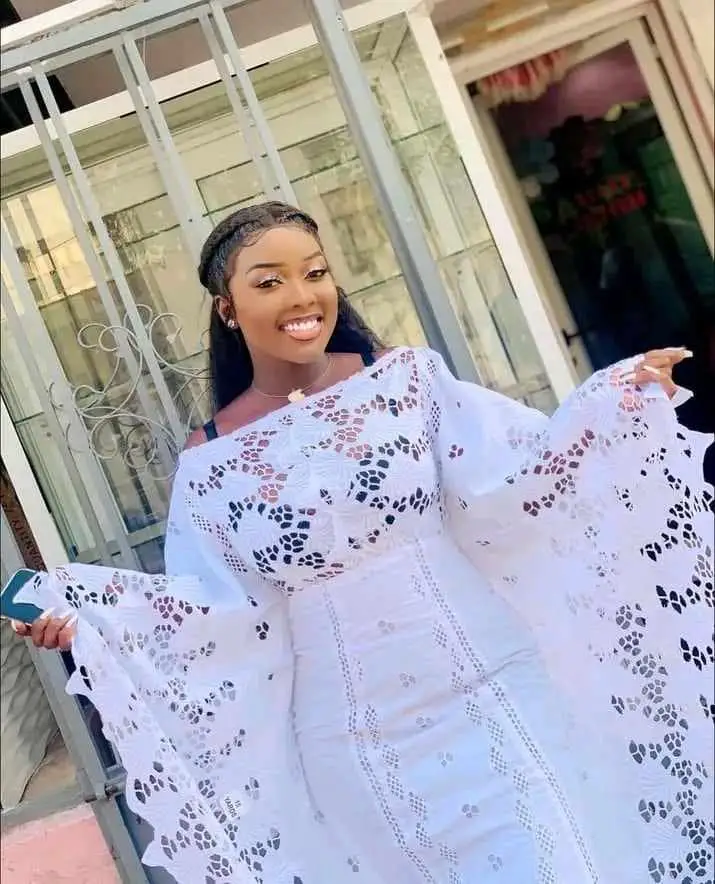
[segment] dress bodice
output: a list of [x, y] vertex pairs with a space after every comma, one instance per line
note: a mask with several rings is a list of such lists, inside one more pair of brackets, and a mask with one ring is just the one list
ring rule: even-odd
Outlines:
[[344, 383], [324, 393], [273, 412], [247, 428], [185, 452], [179, 476], [195, 525], [233, 568], [244, 574], [254, 571], [288, 593], [359, 568], [362, 562], [412, 539], [438, 533], [443, 520], [439, 471], [433, 451], [435, 417], [425, 405], [425, 388], [418, 379], [418, 364], [413, 350], [392, 351]]

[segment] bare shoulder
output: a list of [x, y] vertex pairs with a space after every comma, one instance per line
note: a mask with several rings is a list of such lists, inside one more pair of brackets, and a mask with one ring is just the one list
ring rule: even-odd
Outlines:
[[185, 451], [196, 447], [207, 442], [208, 441], [204, 427], [200, 427], [190, 433], [185, 442], [183, 449]]
[[388, 355], [393, 352], [399, 348], [393, 347], [384, 347], [374, 352], [374, 356], [377, 360], [381, 358]]
[[[234, 400], [234, 402], [219, 411], [210, 419], [208, 423], [192, 431], [187, 438], [184, 447], [184, 451], [198, 447], [208, 442], [217, 435], [222, 435], [223, 429], [230, 425], [228, 422], [233, 412], [237, 410], [239, 400]], [[215, 435], [211, 434], [207, 435], [207, 429], [212, 423], [216, 431]]]
[[232, 434], [243, 429], [266, 414], [265, 402], [251, 395], [247, 392], [239, 396], [228, 405], [217, 412], [213, 417], [213, 421], [216, 431], [216, 435], [207, 437], [206, 425], [193, 430], [187, 438], [183, 450], [186, 451], [208, 443], [214, 438]]

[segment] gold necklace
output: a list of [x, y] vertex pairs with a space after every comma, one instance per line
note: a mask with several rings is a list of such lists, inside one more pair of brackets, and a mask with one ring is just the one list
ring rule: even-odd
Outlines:
[[260, 395], [266, 398], [273, 399], [286, 399], [292, 403], [298, 402], [304, 400], [307, 393], [311, 392], [320, 382], [324, 380], [332, 367], [332, 358], [328, 355], [326, 368], [319, 377], [306, 387], [293, 389], [289, 394], [273, 394], [263, 391], [254, 384], [251, 385], [253, 390]]

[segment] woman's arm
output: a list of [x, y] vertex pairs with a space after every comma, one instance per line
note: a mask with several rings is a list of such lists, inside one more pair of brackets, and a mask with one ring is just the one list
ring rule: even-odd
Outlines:
[[[329, 859], [332, 849], [315, 817], [296, 756], [291, 721], [294, 662], [286, 597], [245, 569], [215, 539], [217, 525], [177, 475], [166, 539], [166, 576], [80, 564], [58, 568], [25, 586], [17, 598], [45, 608], [67, 606], [79, 616], [71, 647], [76, 666], [67, 691], [87, 697], [101, 715], [104, 733], [116, 748], [127, 771], [126, 795], [129, 807], [151, 825], [154, 837], [142, 860], [149, 866], [163, 866], [181, 884], [218, 880], [252, 884], [260, 860], [265, 881], [292, 884], [295, 880], [340, 881], [344, 858]], [[45, 624], [42, 634], [45, 645], [54, 641], [53, 635]], [[316, 870], [317, 856], [327, 869]]]

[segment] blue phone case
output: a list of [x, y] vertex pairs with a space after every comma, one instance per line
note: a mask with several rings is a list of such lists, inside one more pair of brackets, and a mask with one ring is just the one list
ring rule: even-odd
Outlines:
[[23, 623], [32, 624], [42, 613], [42, 609], [30, 603], [19, 603], [15, 601], [16, 596], [29, 580], [33, 578], [37, 572], [27, 569], [20, 569], [13, 576], [2, 590], [0, 594], [0, 616], [16, 620]]

